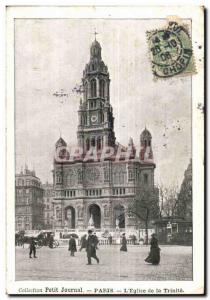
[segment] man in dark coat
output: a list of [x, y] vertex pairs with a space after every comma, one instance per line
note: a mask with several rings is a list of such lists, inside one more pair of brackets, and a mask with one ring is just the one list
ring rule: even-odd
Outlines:
[[122, 245], [120, 249], [120, 251], [124, 251], [127, 252], [127, 240], [125, 236], [125, 233], [123, 233], [122, 241]]
[[31, 256], [33, 252], [33, 257], [36, 258], [37, 258], [36, 255], [36, 243], [34, 237], [32, 237], [30, 241], [29, 248], [30, 249], [29, 254], [29, 258], [32, 258], [32, 256]]
[[110, 245], [112, 245], [112, 237], [111, 233], [108, 237], [109, 246]]
[[86, 236], [87, 236], [86, 234], [81, 237], [81, 241], [79, 242], [81, 242], [81, 246], [79, 251], [83, 251], [82, 250], [84, 247], [86, 250], [87, 242]]
[[158, 241], [155, 234], [152, 234], [152, 237], [150, 243], [151, 247], [150, 245], [150, 251], [149, 255], [145, 260], [145, 262], [155, 264], [153, 265], [158, 265], [160, 261], [160, 249], [158, 245]]
[[74, 253], [77, 252], [76, 242], [74, 237], [72, 235], [69, 240], [69, 249], [68, 250], [70, 251], [70, 255], [73, 256], [74, 256]]
[[98, 258], [96, 255], [96, 250], [97, 242], [95, 237], [92, 233], [92, 230], [88, 230], [88, 236], [86, 248], [88, 261], [88, 265], [91, 265], [91, 257], [93, 257], [97, 262], [98, 263], [99, 263], [99, 259]]

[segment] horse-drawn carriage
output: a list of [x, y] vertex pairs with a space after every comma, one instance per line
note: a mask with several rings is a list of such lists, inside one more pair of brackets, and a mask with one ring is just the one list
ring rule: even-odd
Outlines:
[[40, 248], [44, 246], [47, 246], [51, 248], [55, 248], [59, 246], [59, 241], [54, 239], [54, 234], [52, 231], [42, 230], [44, 231], [40, 231], [38, 234], [28, 233], [27, 234], [23, 231], [21, 231], [15, 234], [15, 242], [16, 246], [23, 246], [23, 248], [25, 244], [30, 244], [32, 238], [34, 238], [36, 245], [37, 248]]

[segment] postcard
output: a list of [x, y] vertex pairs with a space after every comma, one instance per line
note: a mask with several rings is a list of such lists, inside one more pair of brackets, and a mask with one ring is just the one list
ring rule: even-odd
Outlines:
[[204, 11], [204, 7], [192, 6], [118, 6], [7, 6], [7, 17], [7, 195], [6, 200], [7, 212], [7, 293], [15, 295], [56, 295], [201, 295], [205, 293], [204, 250], [205, 245], [204, 148]]

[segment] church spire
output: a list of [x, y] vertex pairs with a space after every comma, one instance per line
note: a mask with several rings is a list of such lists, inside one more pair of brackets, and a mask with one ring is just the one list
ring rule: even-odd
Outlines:
[[95, 39], [92, 43], [90, 49], [90, 59], [83, 73], [82, 83], [84, 92], [83, 105], [80, 105], [78, 113], [79, 117], [79, 124], [77, 133], [79, 146], [84, 148], [85, 151], [88, 151], [90, 147], [97, 147], [100, 151], [103, 146], [115, 146], [114, 121], [113, 114], [109, 99], [109, 88], [110, 82], [108, 70], [102, 59], [101, 54], [102, 49], [100, 43], [96, 39], [97, 32], [94, 31]]
[[93, 34], [95, 35], [95, 42], [96, 40], [96, 35], [100, 33], [96, 32], [96, 29], [95, 29]]

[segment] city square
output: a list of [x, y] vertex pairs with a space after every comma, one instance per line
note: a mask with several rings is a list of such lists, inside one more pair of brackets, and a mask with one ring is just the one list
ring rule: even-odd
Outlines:
[[75, 257], [71, 257], [67, 247], [60, 247], [53, 249], [47, 247], [43, 247], [37, 250], [37, 259], [29, 259], [29, 250], [27, 244], [24, 248], [20, 247], [16, 247], [16, 280], [29, 281], [39, 280], [44, 281], [79, 281], [88, 280], [92, 281], [96, 280], [113, 281], [147, 281], [158, 281], [183, 280], [188, 281], [192, 280], [192, 246], [160, 246], [161, 250], [161, 259], [159, 265], [150, 265], [145, 263], [144, 260], [147, 256], [149, 251], [149, 246], [137, 245], [128, 245], [128, 252], [120, 252], [120, 245], [100, 245], [97, 254], [101, 262], [98, 264], [93, 260], [92, 265], [87, 265], [87, 255], [84, 249], [80, 252], [76, 252]]

